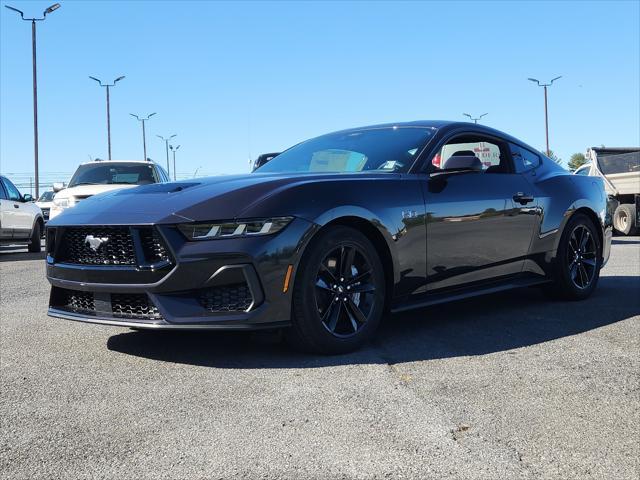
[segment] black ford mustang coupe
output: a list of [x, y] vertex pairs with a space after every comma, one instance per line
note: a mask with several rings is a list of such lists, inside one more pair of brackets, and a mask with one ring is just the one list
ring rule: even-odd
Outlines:
[[385, 311], [398, 311], [506, 289], [541, 284], [565, 299], [584, 299], [592, 293], [609, 254], [612, 232], [602, 180], [596, 177], [573, 176], [538, 151], [511, 136], [480, 125], [455, 122], [421, 121], [350, 129], [314, 138], [284, 151], [251, 174], [156, 184], [98, 195], [59, 215], [47, 227], [47, 277], [52, 285], [49, 314], [54, 317], [142, 329], [236, 329], [284, 328], [288, 339], [304, 350], [338, 354], [358, 348], [374, 334]]

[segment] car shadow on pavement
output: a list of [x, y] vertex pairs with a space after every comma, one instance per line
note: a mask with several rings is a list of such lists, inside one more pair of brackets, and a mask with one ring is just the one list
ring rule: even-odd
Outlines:
[[530, 346], [606, 326], [640, 314], [640, 276], [607, 276], [600, 279], [600, 284], [591, 298], [581, 302], [562, 302], [549, 300], [540, 289], [528, 288], [418, 310], [386, 318], [374, 341], [360, 351], [345, 355], [327, 356], [304, 354], [291, 351], [275, 335], [222, 332], [159, 332], [131, 331], [111, 336], [106, 344], [110, 350], [147, 359], [218, 368], [313, 368], [352, 364], [393, 364], [416, 361], [488, 354]]
[[10, 262], [30, 260], [44, 260], [46, 256], [44, 249], [38, 253], [31, 253], [27, 251], [27, 247], [11, 246], [0, 246], [0, 262]]

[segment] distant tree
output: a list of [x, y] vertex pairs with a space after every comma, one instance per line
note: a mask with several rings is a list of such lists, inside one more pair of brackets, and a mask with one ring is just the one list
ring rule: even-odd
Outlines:
[[552, 150], [549, 150], [549, 154], [548, 157], [552, 159], [555, 162], [559, 164], [562, 164], [562, 159], [557, 156]]
[[586, 163], [587, 163], [587, 160], [584, 154], [580, 153], [574, 153], [570, 158], [569, 162], [568, 163], [568, 167], [570, 171], [574, 171]]

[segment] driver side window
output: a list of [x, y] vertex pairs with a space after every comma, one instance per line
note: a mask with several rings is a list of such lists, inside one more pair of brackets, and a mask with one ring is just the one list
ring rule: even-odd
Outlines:
[[10, 200], [17, 201], [21, 201], [22, 197], [20, 193], [17, 189], [8, 179], [4, 179], [3, 183], [4, 183], [9, 199]]
[[505, 148], [493, 139], [484, 138], [476, 135], [464, 135], [466, 136], [456, 137], [445, 144], [436, 155], [432, 158], [431, 163], [438, 170], [445, 170], [459, 167], [459, 165], [472, 165], [471, 169], [476, 169], [485, 173], [507, 173], [510, 171]]

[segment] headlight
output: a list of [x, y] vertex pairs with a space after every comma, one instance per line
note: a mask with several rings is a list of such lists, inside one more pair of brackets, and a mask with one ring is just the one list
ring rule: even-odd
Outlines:
[[64, 208], [68, 208], [70, 205], [69, 199], [67, 198], [54, 198], [53, 202], [57, 207]]
[[178, 225], [179, 230], [190, 240], [203, 240], [244, 237], [248, 237], [273, 234], [279, 232], [289, 224], [293, 219], [293, 217], [274, 217], [276, 218], [242, 220], [241, 221], [194, 223]]

